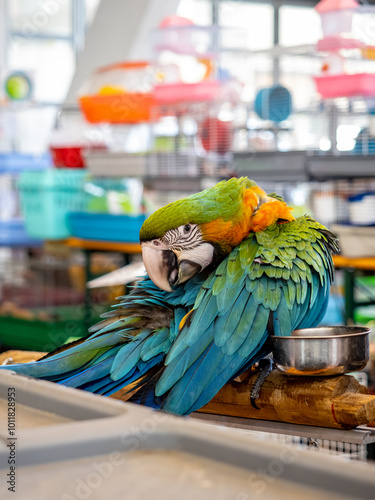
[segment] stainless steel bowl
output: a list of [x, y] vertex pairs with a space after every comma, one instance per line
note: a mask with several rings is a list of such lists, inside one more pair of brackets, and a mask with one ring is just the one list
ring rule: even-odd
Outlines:
[[371, 329], [358, 326], [331, 326], [296, 330], [292, 332], [291, 336], [273, 336], [273, 355], [276, 366], [281, 372], [291, 375], [314, 376], [325, 376], [343, 374], [363, 369], [369, 360], [369, 341], [368, 336]]

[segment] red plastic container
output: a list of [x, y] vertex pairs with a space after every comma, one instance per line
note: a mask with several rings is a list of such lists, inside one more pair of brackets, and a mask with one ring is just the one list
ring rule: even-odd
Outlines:
[[53, 160], [54, 166], [60, 168], [85, 168], [84, 158], [82, 154], [83, 146], [69, 146], [67, 147], [51, 147], [51, 152]]
[[54, 166], [58, 168], [85, 168], [86, 166], [84, 158], [84, 152], [88, 151], [103, 151], [107, 149], [105, 145], [89, 145], [91, 146], [83, 145], [81, 146], [77, 145], [72, 145], [70, 146], [51, 146], [50, 150], [52, 155]]

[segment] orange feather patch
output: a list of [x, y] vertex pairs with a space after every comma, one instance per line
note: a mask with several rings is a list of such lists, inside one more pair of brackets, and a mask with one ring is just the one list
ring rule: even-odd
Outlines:
[[267, 196], [264, 190], [257, 186], [256, 186], [246, 190], [243, 197], [244, 201], [244, 205], [252, 209], [252, 214], [256, 208], [259, 204], [259, 202], [263, 203], [267, 200]]
[[240, 243], [249, 234], [251, 221], [252, 216], [259, 203], [259, 199], [262, 198], [266, 199], [266, 194], [260, 187], [254, 187], [250, 188], [247, 188], [243, 194], [243, 198], [242, 209], [239, 213], [237, 218], [229, 221], [225, 221], [222, 219], [217, 219], [201, 226], [202, 235], [206, 241], [218, 242], [220, 244], [224, 251], [229, 251]]
[[286, 204], [276, 199], [268, 198], [267, 202], [260, 206], [260, 207], [252, 219], [251, 224], [251, 231], [258, 232], [264, 230], [269, 226], [278, 220], [283, 220], [287, 222], [291, 221], [295, 219], [291, 213], [292, 208], [287, 206]]
[[218, 242], [222, 246], [223, 250], [228, 252], [238, 244], [242, 239], [238, 233], [237, 227], [234, 223], [234, 221], [225, 221], [222, 219], [217, 219], [213, 221], [202, 225], [201, 230], [203, 237], [205, 241]]
[[242, 207], [235, 219], [230, 220], [218, 219], [201, 225], [201, 229], [204, 240], [219, 243], [223, 250], [228, 253], [252, 232], [262, 231], [278, 220], [292, 221], [295, 218], [290, 214], [291, 209], [285, 203], [266, 195], [265, 191], [256, 186], [244, 190]]

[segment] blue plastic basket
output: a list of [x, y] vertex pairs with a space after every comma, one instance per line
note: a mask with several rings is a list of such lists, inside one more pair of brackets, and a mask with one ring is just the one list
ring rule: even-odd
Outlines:
[[45, 170], [53, 166], [52, 162], [51, 155], [47, 153], [39, 155], [35, 155], [11, 152], [12, 153], [0, 153], [0, 173], [19, 173], [24, 171], [39, 170]]
[[42, 241], [31, 238], [27, 233], [25, 229], [24, 222], [21, 220], [14, 219], [9, 221], [0, 221], [0, 246], [28, 246], [32, 247], [41, 245]]
[[104, 214], [86, 213], [70, 213], [68, 217], [68, 223], [72, 235], [81, 238], [93, 240], [99, 240], [119, 242], [129, 242], [131, 243], [139, 241], [139, 231], [146, 217], [144, 215], [132, 216]]
[[84, 181], [86, 176], [86, 170], [58, 169], [53, 169], [43, 172], [23, 172], [20, 176], [18, 185], [20, 190], [21, 198], [21, 206], [25, 222], [26, 231], [32, 237], [46, 239], [59, 239], [68, 237], [70, 233], [67, 222], [67, 216], [70, 212], [83, 210], [85, 208], [86, 198], [83, 188]]

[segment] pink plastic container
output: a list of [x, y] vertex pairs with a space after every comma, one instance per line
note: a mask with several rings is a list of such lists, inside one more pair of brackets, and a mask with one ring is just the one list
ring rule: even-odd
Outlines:
[[359, 96], [375, 96], [375, 74], [370, 74], [364, 73], [362, 74], [353, 74], [331, 75], [314, 77], [318, 93], [327, 98]]
[[153, 96], [156, 102], [161, 104], [203, 101], [212, 101], [221, 97], [223, 88], [221, 82], [212, 80], [210, 81], [204, 81], [196, 83], [179, 83], [156, 85], [153, 91]]
[[329, 36], [319, 40], [316, 47], [318, 51], [335, 51], [343, 49], [358, 49], [365, 47], [365, 44], [359, 40], [352, 38], [346, 38], [338, 36]]

